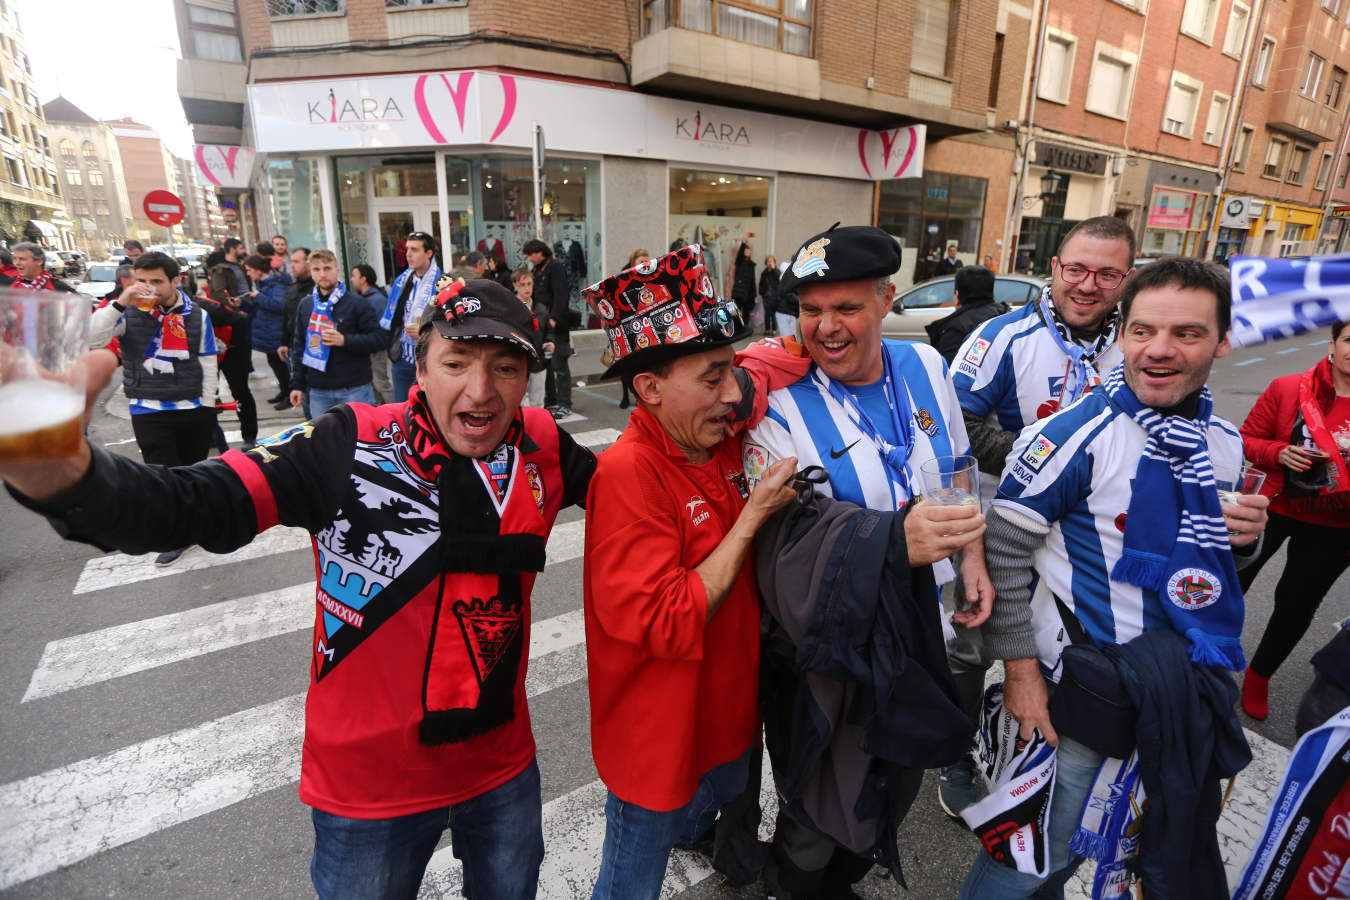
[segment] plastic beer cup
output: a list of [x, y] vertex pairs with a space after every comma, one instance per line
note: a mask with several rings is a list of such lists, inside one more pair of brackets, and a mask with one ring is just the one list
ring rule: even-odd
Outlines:
[[85, 397], [85, 374], [80, 359], [89, 348], [90, 300], [83, 295], [29, 290], [0, 290], [0, 462], [34, 461], [74, 456], [80, 448]]

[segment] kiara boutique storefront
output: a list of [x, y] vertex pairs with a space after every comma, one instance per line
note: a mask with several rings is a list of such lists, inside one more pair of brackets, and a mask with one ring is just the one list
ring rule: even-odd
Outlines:
[[[656, 97], [625, 90], [489, 72], [468, 71], [249, 85], [251, 122], [259, 156], [253, 183], [261, 214], [294, 246], [331, 247], [341, 255], [345, 272], [361, 262], [371, 265], [385, 285], [405, 266], [404, 241], [414, 231], [430, 232], [443, 248], [438, 263], [446, 268], [448, 255], [476, 248], [511, 269], [525, 264], [519, 249], [535, 235], [531, 150], [535, 121], [544, 131], [543, 236], [567, 268], [576, 311], [581, 312], [580, 288], [623, 266], [632, 250], [641, 247], [656, 256], [678, 241], [704, 243], [714, 276], [725, 281], [738, 242], [748, 240], [759, 264], [767, 254], [789, 255], [801, 239], [835, 220], [870, 221], [874, 179], [922, 175], [924, 127], [901, 128], [885, 135], [837, 125]], [[803, 209], [820, 218], [801, 222]]]

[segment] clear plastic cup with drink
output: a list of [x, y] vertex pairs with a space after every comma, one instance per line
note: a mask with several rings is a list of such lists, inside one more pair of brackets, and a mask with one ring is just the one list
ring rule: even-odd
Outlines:
[[925, 501], [945, 506], [972, 505], [978, 510], [981, 505], [979, 469], [975, 457], [970, 455], [938, 456], [923, 463], [921, 469], [923, 484], [922, 495]]
[[1253, 465], [1244, 463], [1236, 472], [1223, 472], [1216, 470], [1215, 481], [1221, 504], [1237, 505], [1239, 496], [1244, 494], [1251, 495], [1258, 494], [1266, 478], [1266, 473]]
[[89, 348], [90, 303], [84, 295], [47, 291], [0, 289], [0, 462], [36, 461], [73, 456], [79, 451], [85, 402], [85, 377], [81, 358]]

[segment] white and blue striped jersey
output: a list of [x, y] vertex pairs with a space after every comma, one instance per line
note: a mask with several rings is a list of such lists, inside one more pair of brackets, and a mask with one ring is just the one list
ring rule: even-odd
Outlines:
[[[955, 357], [951, 379], [962, 409], [1005, 431], [1015, 432], [1057, 411], [1068, 371], [1069, 361], [1033, 302], [983, 323], [968, 336]], [[1095, 369], [1103, 377], [1123, 360], [1122, 350], [1116, 342], [1096, 361]]]
[[[1043, 664], [1054, 671], [1063, 646], [1068, 643], [1054, 598], [1072, 610], [1095, 645], [1127, 642], [1149, 628], [1169, 627], [1157, 592], [1110, 580], [1110, 572], [1122, 554], [1126, 516], [1132, 494], [1134, 478], [1148, 434], [1132, 418], [1110, 405], [1103, 390], [1094, 390], [1065, 410], [1023, 430], [1016, 441], [993, 505], [1025, 516], [1050, 528], [1046, 541], [1033, 557], [1034, 576], [1031, 602], [1038, 653]], [[1235, 426], [1218, 416], [1211, 416], [1207, 446], [1215, 469], [1236, 471], [1243, 459], [1242, 441]]]
[[[830, 475], [829, 483], [816, 488], [824, 494], [878, 510], [897, 510], [911, 498], [894, 481], [873, 442], [856, 427], [848, 411], [830, 395], [816, 367], [793, 385], [769, 393], [767, 416], [747, 434], [744, 445], [746, 477], [755, 481], [776, 460], [796, 456], [799, 470], [811, 465], [823, 466]], [[929, 346], [910, 342], [886, 341], [901, 370], [910, 407], [913, 447], [909, 459], [914, 493], [921, 492], [921, 463], [939, 456], [969, 453], [969, 443], [957, 401], [946, 380], [945, 361]]]

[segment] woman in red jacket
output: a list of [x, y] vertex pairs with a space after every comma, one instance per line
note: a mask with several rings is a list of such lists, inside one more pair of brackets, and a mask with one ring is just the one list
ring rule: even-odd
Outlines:
[[1238, 574], [1243, 591], [1247, 591], [1262, 566], [1288, 538], [1288, 561], [1274, 592], [1274, 610], [1244, 678], [1242, 706], [1251, 717], [1264, 720], [1268, 712], [1268, 681], [1303, 636], [1324, 596], [1350, 563], [1350, 327], [1341, 322], [1333, 326], [1329, 355], [1309, 370], [1277, 378], [1259, 398], [1241, 428], [1246, 456], [1268, 475], [1262, 491], [1272, 498], [1264, 545], [1257, 560]]

